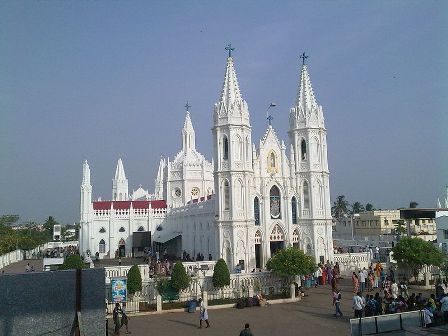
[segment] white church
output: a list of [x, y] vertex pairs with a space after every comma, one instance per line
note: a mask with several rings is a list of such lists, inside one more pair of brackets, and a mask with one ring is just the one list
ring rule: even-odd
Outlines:
[[83, 165], [83, 177], [81, 187], [80, 222], [80, 253], [98, 254], [100, 258], [113, 258], [117, 256], [129, 256], [142, 252], [145, 247], [168, 249], [169, 253], [181, 257], [184, 251], [194, 257], [200, 253], [208, 258], [210, 254], [214, 261], [222, 257], [231, 269], [240, 263], [245, 269], [264, 268], [267, 261], [275, 252], [288, 246], [294, 246], [315, 257], [317, 262], [333, 260], [332, 219], [330, 205], [329, 174], [327, 155], [326, 132], [322, 107], [317, 102], [312, 88], [304, 53], [295, 105], [290, 110], [289, 116], [288, 145], [278, 138], [270, 122], [263, 137], [257, 144], [253, 141], [248, 104], [243, 98], [239, 86], [230, 47], [220, 99], [214, 104], [212, 132], [214, 151], [211, 162], [196, 150], [195, 133], [188, 106], [182, 131], [182, 148], [173, 160], [161, 158], [153, 194], [141, 187], [130, 194], [122, 159], [118, 161], [112, 188], [112, 201], [92, 201], [92, 187], [90, 181], [90, 169], [86, 160]]

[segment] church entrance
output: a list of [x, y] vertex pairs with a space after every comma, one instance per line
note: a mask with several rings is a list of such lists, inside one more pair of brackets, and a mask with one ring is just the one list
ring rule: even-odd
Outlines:
[[261, 268], [262, 262], [262, 248], [261, 241], [262, 235], [261, 237], [261, 232], [258, 230], [255, 234], [255, 259], [256, 263], [255, 267], [257, 268]]
[[275, 256], [273, 255], [278, 251], [282, 249], [284, 249], [284, 241], [277, 241], [273, 242], [270, 242], [270, 248], [271, 256]]
[[276, 225], [275, 225], [270, 235], [270, 248], [271, 256], [272, 256], [278, 251], [282, 249], [284, 249], [284, 234], [282, 229], [278, 224]]
[[125, 243], [124, 239], [120, 239], [119, 244], [118, 253], [119, 251], [119, 257], [125, 257], [126, 255]]

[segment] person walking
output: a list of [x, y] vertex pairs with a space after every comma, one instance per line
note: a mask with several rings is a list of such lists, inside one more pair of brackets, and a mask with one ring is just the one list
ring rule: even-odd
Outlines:
[[207, 308], [204, 303], [201, 297], [198, 301], [200, 305], [200, 324], [199, 328], [202, 328], [202, 321], [205, 321], [207, 326], [205, 327], [207, 328], [211, 327], [210, 326], [208, 319], [208, 315]]
[[333, 304], [335, 307], [335, 312], [334, 316], [336, 317], [341, 316], [342, 318], [343, 314], [340, 308], [341, 298], [341, 293], [340, 291], [336, 286], [333, 291]]
[[245, 326], [245, 328], [240, 332], [239, 336], [254, 336], [250, 329], [249, 324], [250, 323], [246, 323]]
[[353, 293], [357, 293], [359, 290], [359, 279], [355, 272], [353, 272], [352, 275], [352, 281], [353, 289]]
[[116, 336], [120, 335], [121, 322], [119, 317], [120, 311], [121, 313], [121, 308], [119, 303], [116, 303], [115, 307], [113, 311], [114, 330], [114, 336]]
[[357, 294], [353, 297], [353, 301], [354, 317], [357, 318], [362, 318], [363, 310], [365, 306], [365, 302], [361, 294], [361, 292], [357, 292]]
[[131, 319], [127, 316], [126, 307], [126, 302], [124, 302], [122, 307], [121, 310], [122, 315], [121, 320], [121, 328], [124, 325], [126, 329], [126, 334], [130, 334], [132, 332], [129, 332], [128, 327], [128, 320]]

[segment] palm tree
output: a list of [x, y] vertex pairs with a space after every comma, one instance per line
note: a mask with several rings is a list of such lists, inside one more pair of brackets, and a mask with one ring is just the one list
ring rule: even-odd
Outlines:
[[366, 212], [367, 211], [371, 211], [375, 210], [375, 209], [371, 203], [367, 203], [365, 207]]
[[343, 215], [348, 214], [349, 210], [348, 211], [349, 204], [350, 203], [346, 200], [344, 195], [339, 195], [334, 203], [331, 209], [333, 217], [338, 218], [342, 217]]
[[364, 211], [365, 209], [363, 205], [359, 202], [356, 202], [351, 205], [352, 211], [351, 209], [351, 214], [359, 214], [359, 213]]

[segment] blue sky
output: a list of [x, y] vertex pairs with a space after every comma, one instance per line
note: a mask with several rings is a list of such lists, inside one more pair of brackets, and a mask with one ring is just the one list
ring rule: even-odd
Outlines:
[[181, 147], [180, 131], [185, 114], [184, 105], [189, 100], [199, 151], [212, 159], [212, 111], [221, 89], [226, 59], [225, 47], [230, 41], [235, 48], [234, 58], [241, 91], [249, 106], [254, 140], [260, 139], [266, 128], [265, 111], [271, 100], [276, 102], [273, 125], [281, 138], [287, 140], [288, 114], [296, 95], [300, 64], [299, 53], [307, 51], [309, 70], [318, 103], [323, 106], [326, 122], [332, 198], [342, 193], [351, 201], [370, 202], [379, 209], [403, 207], [415, 200], [422, 206], [433, 206], [448, 184], [447, 124], [448, 60], [448, 2], [443, 1], [70, 1], [0, 1], [0, 214], [18, 213], [23, 219], [40, 221], [52, 214], [64, 224], [79, 220], [79, 192], [83, 160], [88, 159], [91, 168], [94, 198], [109, 199], [117, 159], [121, 154], [131, 190], [141, 184], [152, 191], [160, 154], [173, 157]]

